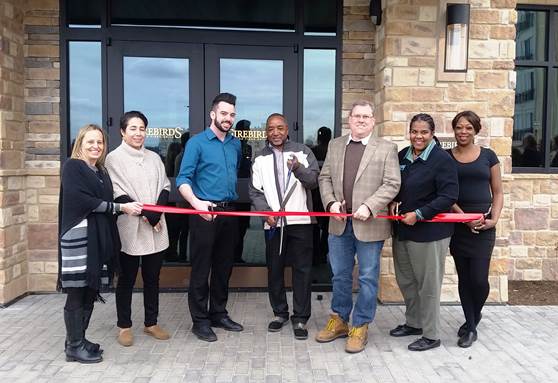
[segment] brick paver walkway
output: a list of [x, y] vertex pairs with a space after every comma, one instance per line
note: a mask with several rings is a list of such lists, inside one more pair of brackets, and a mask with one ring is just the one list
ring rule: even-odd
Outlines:
[[375, 322], [370, 328], [370, 341], [365, 351], [355, 355], [345, 354], [343, 339], [327, 344], [318, 344], [312, 338], [327, 319], [330, 294], [325, 292], [323, 300], [317, 301], [317, 293], [313, 293], [313, 315], [309, 323], [310, 340], [296, 341], [289, 325], [279, 333], [268, 333], [266, 329], [271, 313], [265, 293], [232, 293], [229, 302], [231, 316], [245, 325], [243, 333], [228, 333], [217, 328], [218, 341], [210, 344], [197, 340], [190, 331], [191, 321], [187, 309], [187, 295], [183, 293], [161, 293], [160, 324], [172, 333], [171, 341], [158, 341], [143, 334], [142, 294], [134, 294], [134, 323], [135, 345], [124, 349], [116, 341], [114, 294], [106, 294], [107, 304], [96, 305], [88, 338], [101, 344], [105, 351], [103, 363], [92, 365], [65, 362], [63, 353], [64, 331], [62, 312], [65, 296], [56, 294], [29, 296], [0, 311], [0, 382], [135, 382], [267, 382], [489, 382], [558, 382], [558, 307], [487, 306], [479, 329], [479, 340], [469, 350], [457, 347], [456, 331], [462, 321], [461, 307], [457, 306], [442, 306], [442, 347], [422, 353], [409, 352], [406, 347], [412, 338], [393, 338], [388, 335], [388, 330], [403, 321], [403, 306], [379, 306]]

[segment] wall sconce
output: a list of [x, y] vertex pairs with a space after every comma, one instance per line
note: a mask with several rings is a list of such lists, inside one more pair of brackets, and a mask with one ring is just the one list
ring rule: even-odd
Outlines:
[[382, 17], [382, 15], [381, 0], [372, 0], [370, 1], [369, 10], [369, 15], [371, 20], [374, 25], [381, 25]]
[[466, 72], [468, 60], [468, 38], [469, 32], [470, 4], [457, 4], [453, 3], [447, 5], [446, 32], [445, 60], [444, 69], [445, 72]]

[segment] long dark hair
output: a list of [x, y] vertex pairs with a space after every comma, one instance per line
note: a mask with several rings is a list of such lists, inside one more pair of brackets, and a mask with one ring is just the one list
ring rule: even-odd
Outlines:
[[[436, 132], [435, 131], [435, 123], [433, 119], [429, 114], [424, 113], [420, 113], [412, 117], [410, 122], [409, 129], [410, 131], [414, 122], [422, 121], [427, 123], [432, 133]], [[437, 137], [433, 134], [433, 138], [437, 145], [440, 146], [440, 142]]]

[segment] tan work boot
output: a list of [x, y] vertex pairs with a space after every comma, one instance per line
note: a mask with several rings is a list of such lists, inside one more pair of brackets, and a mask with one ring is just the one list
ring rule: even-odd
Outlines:
[[357, 353], [363, 351], [367, 343], [368, 339], [368, 323], [358, 327], [352, 327], [348, 334], [348, 338], [346, 342], [345, 351], [349, 353]]
[[330, 318], [326, 326], [316, 335], [315, 340], [321, 343], [329, 342], [341, 337], [346, 337], [349, 332], [349, 328], [347, 323], [341, 319], [341, 317], [337, 314], [330, 314]]
[[159, 325], [152, 325], [154, 326], [146, 327], [144, 328], [144, 332], [149, 335], [159, 340], [168, 340], [170, 337], [169, 333], [161, 328]]
[[123, 329], [121, 328], [117, 339], [118, 343], [125, 347], [130, 347], [133, 343], [133, 336], [132, 329], [130, 328], [125, 328]]

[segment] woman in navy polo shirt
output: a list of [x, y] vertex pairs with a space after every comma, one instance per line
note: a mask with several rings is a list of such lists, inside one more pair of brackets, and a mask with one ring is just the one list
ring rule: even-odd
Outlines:
[[457, 146], [448, 152], [455, 161], [457, 166], [459, 183], [459, 199], [452, 209], [457, 213], [485, 213], [483, 218], [474, 222], [456, 224], [455, 231], [450, 244], [450, 251], [454, 259], [459, 279], [458, 287], [461, 303], [466, 321], [458, 330], [458, 345], [465, 348], [470, 347], [477, 338], [477, 332], [476, 328], [481, 319], [481, 312], [490, 290], [488, 278], [491, 255], [495, 244], [496, 231], [495, 227], [503, 206], [503, 194], [500, 168], [498, 158], [492, 150], [474, 144], [474, 138], [481, 128], [481, 121], [478, 115], [471, 111], [465, 111], [456, 115], [452, 122]]
[[396, 226], [393, 241], [393, 254], [396, 278], [405, 301], [406, 309], [406, 322], [390, 331], [390, 335], [397, 337], [412, 335], [423, 335], [407, 347], [412, 351], [423, 351], [440, 346], [440, 303], [441, 287], [444, 274], [445, 259], [454, 227], [452, 223], [426, 223], [419, 220], [429, 220], [439, 213], [450, 211], [458, 196], [458, 183], [456, 165], [449, 155], [438, 144], [434, 135], [435, 125], [431, 116], [427, 114], [418, 114], [413, 117], [410, 124], [410, 137], [411, 145], [398, 153], [401, 172], [401, 186], [399, 194], [390, 206], [392, 212], [397, 205], [403, 218]]

